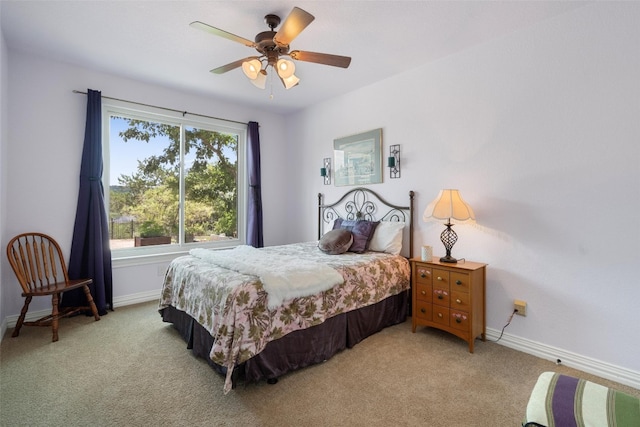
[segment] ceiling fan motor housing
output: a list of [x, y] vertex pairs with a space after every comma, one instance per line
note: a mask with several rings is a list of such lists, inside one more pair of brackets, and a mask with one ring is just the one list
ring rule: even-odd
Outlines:
[[256, 50], [267, 57], [267, 59], [270, 64], [277, 61], [279, 55], [288, 54], [289, 50], [289, 45], [281, 45], [277, 44], [274, 40], [276, 33], [275, 31], [265, 31], [257, 34], [255, 38]]

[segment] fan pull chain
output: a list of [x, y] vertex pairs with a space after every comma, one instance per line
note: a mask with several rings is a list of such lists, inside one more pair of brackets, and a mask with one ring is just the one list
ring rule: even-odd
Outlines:
[[273, 90], [273, 72], [269, 74], [269, 80], [270, 92], [269, 99], [272, 100], [274, 99]]

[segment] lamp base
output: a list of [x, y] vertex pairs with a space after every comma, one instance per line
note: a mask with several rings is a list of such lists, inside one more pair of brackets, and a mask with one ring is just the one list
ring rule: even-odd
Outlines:
[[453, 224], [451, 224], [450, 220], [445, 224], [447, 228], [442, 232], [440, 236], [442, 242], [445, 247], [446, 251], [446, 255], [444, 257], [440, 258], [440, 262], [447, 263], [457, 263], [457, 259], [453, 258], [451, 255], [451, 250], [453, 246], [456, 242], [458, 238], [454, 230], [451, 228]]
[[454, 258], [449, 255], [445, 256], [440, 258], [440, 262], [447, 263], [457, 263], [457, 259]]

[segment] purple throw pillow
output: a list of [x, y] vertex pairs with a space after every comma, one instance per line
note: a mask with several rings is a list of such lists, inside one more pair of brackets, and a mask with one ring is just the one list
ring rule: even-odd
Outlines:
[[353, 235], [353, 242], [348, 251], [357, 253], [361, 253], [367, 250], [370, 241], [379, 222], [376, 222], [364, 220], [344, 220], [339, 218], [334, 221], [334, 229], [348, 229]]

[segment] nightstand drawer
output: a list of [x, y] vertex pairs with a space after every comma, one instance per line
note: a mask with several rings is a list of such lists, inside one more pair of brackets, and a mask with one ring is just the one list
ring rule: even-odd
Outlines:
[[449, 307], [450, 303], [449, 304], [450, 298], [450, 297], [448, 289], [434, 288], [433, 291], [433, 303], [442, 306]]
[[416, 267], [415, 277], [416, 279], [416, 283], [421, 283], [427, 285], [431, 285], [432, 281], [432, 271], [430, 267], [426, 267], [419, 263]]
[[433, 271], [433, 283], [434, 287], [437, 287], [445, 289], [449, 289], [449, 284], [450, 280], [449, 275], [451, 274], [447, 271], [434, 268]]
[[421, 301], [431, 302], [432, 300], [432, 287], [430, 284], [428, 285], [421, 283], [417, 283], [416, 286], [416, 296], [417, 300], [423, 300]]
[[431, 321], [432, 317], [432, 307], [431, 303], [429, 303], [422, 301], [417, 301], [416, 304], [416, 313], [413, 314], [419, 319], [424, 320]]
[[451, 313], [450, 322], [451, 327], [457, 329], [465, 331], [469, 331], [469, 316], [467, 312], [460, 311], [451, 309]]
[[465, 292], [451, 291], [450, 306], [453, 309], [468, 311], [470, 310], [470, 294]]
[[469, 292], [470, 286], [470, 278], [468, 274], [459, 273], [455, 272], [451, 272], [450, 277], [451, 283], [449, 288], [453, 291]]
[[433, 322], [443, 325], [448, 326], [449, 324], [449, 318], [450, 312], [449, 308], [433, 305]]

